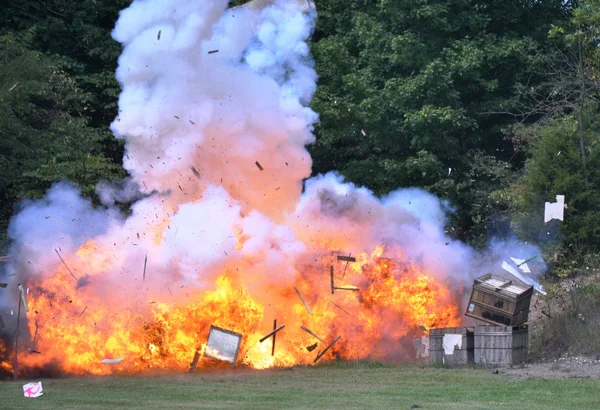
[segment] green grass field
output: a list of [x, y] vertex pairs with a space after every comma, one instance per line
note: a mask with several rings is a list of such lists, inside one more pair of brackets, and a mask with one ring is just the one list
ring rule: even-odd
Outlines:
[[305, 408], [324, 409], [410, 409], [414, 404], [426, 409], [600, 409], [600, 381], [564, 380], [535, 380], [515, 381], [501, 374], [497, 375], [488, 370], [400, 367], [367, 363], [335, 363], [321, 366], [261, 371], [243, 370], [214, 371], [192, 374], [164, 374], [140, 377], [83, 377], [60, 379], [43, 379], [44, 396], [36, 399], [23, 398], [22, 385], [27, 381], [11, 382], [0, 382], [0, 409], [91, 409], [124, 408], [151, 409], [186, 408], [235, 408], [258, 409]]

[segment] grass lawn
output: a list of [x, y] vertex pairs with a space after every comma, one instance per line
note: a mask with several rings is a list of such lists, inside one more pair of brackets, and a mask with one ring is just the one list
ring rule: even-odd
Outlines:
[[237, 369], [212, 371], [193, 374], [162, 374], [139, 377], [112, 376], [104, 377], [81, 377], [61, 379], [43, 379], [44, 396], [36, 399], [23, 398], [22, 384], [30, 380], [16, 382], [0, 382], [0, 409], [95, 409], [120, 408], [157, 409], [180, 408], [229, 408], [274, 409], [291, 408], [342, 409], [410, 409], [414, 404], [426, 409], [600, 409], [600, 381], [578, 380], [535, 380], [515, 381], [501, 374], [496, 376], [489, 370], [426, 368], [407, 366], [401, 367], [360, 362], [327, 364], [314, 367], [260, 371]]

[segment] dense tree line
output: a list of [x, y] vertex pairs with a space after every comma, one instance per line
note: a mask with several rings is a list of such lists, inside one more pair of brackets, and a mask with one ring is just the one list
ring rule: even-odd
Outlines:
[[[464, 0], [317, 0], [319, 15], [311, 46], [320, 80], [312, 106], [321, 116], [316, 128], [317, 142], [310, 148], [316, 173], [337, 170], [349, 179], [383, 195], [399, 187], [421, 186], [449, 200], [456, 209], [451, 222], [453, 235], [481, 246], [492, 236], [516, 235], [545, 245], [547, 253], [570, 256], [587, 255], [600, 245], [599, 179], [597, 77], [600, 1], [526, 0], [486, 1]], [[81, 187], [85, 195], [92, 195], [97, 181], [125, 176], [121, 166], [122, 146], [110, 134], [107, 127], [116, 115], [119, 87], [114, 76], [120, 46], [109, 37], [119, 13], [131, 0], [5, 0], [0, 22], [0, 168], [0, 236], [4, 235], [14, 205], [26, 197], [39, 197], [56, 179], [70, 179]], [[543, 224], [543, 202], [553, 201], [556, 194], [565, 194], [569, 208], [564, 223]]]

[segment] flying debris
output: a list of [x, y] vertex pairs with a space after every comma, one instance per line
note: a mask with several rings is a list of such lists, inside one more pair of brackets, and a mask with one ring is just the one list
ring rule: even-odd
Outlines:
[[303, 297], [298, 289], [294, 285], [294, 289], [298, 295], [304, 305], [310, 314], [313, 315], [313, 313], [312, 311]]
[[147, 260], [147, 254], [146, 254], [144, 259], [143, 276], [143, 281], [145, 281], [146, 274]]
[[346, 256], [342, 256], [338, 255], [337, 258], [338, 262], [339, 261], [356, 262], [356, 258], [354, 257]]
[[21, 283], [20, 285], [19, 283], [18, 287], [23, 304], [24, 307], [26, 312], [29, 312], [29, 310], [25, 293], [24, 289]]
[[263, 342], [271, 336], [273, 336], [278, 332], [285, 328], [285, 325], [281, 325], [281, 326], [273, 330], [273, 331], [266, 335], [258, 341], [261, 343]]
[[308, 333], [312, 336], [319, 340], [320, 341], [324, 343], [326, 342], [309, 329], [304, 326], [301, 326], [301, 329]]
[[335, 293], [334, 278], [334, 268], [332, 264], [330, 267], [330, 276], [331, 290], [331, 294], [333, 294]]
[[78, 279], [72, 272], [62, 257], [59, 253], [58, 250], [55, 249], [56, 254], [58, 255], [63, 264], [71, 275], [77, 282], [78, 280]]
[[212, 325], [211, 326], [209, 333], [208, 339], [203, 356], [228, 362], [234, 365], [236, 364], [242, 339], [242, 334], [238, 333]]
[[[273, 333], [273, 337], [272, 346], [271, 356], [274, 356], [275, 349], [276, 343], [276, 338], [277, 334], [276, 333]], [[278, 320], [274, 319], [273, 327], [273, 331], [275, 332], [275, 331], [277, 328], [277, 321]]]
[[125, 358], [120, 358], [116, 359], [104, 359], [99, 363], [104, 364], [117, 364], [121, 363], [124, 359]]
[[190, 166], [190, 168], [195, 176], [196, 176], [197, 179], [201, 179], [201, 175], [200, 174], [196, 169], [194, 166]]
[[212, 50], [208, 52], [208, 54], [212, 54], [217, 53], [220, 51], [218, 50]]
[[160, 40], [161, 36], [161, 30], [159, 30], [157, 34], [157, 40]]
[[259, 168], [260, 171], [263, 171], [263, 167], [261, 165], [258, 161], [255, 161], [255, 165]]
[[545, 207], [544, 222], [546, 223], [553, 219], [557, 219], [563, 222], [564, 214], [564, 209], [566, 208], [565, 201], [565, 195], [557, 195], [556, 198], [557, 202], [555, 203], [545, 202]]
[[524, 276], [520, 273], [512, 266], [508, 263], [504, 261], [501, 266], [506, 271], [516, 277], [523, 282], [534, 287], [534, 289], [544, 295], [548, 295], [543, 289], [543, 287], [539, 283], [532, 279], [528, 277]]
[[528, 262], [536, 258], [537, 256], [538, 255], [535, 256], [530, 258], [526, 260], [520, 259], [518, 259], [513, 257], [509, 258], [516, 264], [519, 269], [525, 273], [531, 273], [531, 271], [527, 263]]
[[314, 360], [314, 363], [316, 363], [323, 355], [327, 353], [330, 348], [342, 337], [340, 336], [339, 336], [331, 343], [320, 353], [317, 356]]

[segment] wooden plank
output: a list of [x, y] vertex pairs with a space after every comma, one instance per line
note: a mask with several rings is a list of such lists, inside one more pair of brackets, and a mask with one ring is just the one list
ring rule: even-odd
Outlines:
[[303, 326], [301, 326], [301, 329], [308, 333], [320, 341], [324, 343], [326, 342], [309, 329]]
[[294, 289], [298, 295], [304, 305], [310, 314], [311, 315], [313, 315], [313, 313], [312, 311], [303, 297], [298, 289], [294, 286]]
[[334, 268], [332, 264], [330, 267], [330, 276], [331, 290], [331, 294], [334, 294], [335, 290], [334, 283]]
[[280, 331], [284, 328], [285, 328], [285, 325], [281, 325], [281, 326], [273, 330], [273, 331], [266, 335], [258, 341], [261, 343], [263, 342], [271, 336], [276, 334], [276, 333]]
[[[276, 341], [276, 333], [273, 333], [272, 350], [271, 355], [274, 356], [275, 347]], [[274, 319], [273, 330], [275, 331], [277, 328], [277, 321], [278, 320]]]
[[342, 256], [338, 255], [337, 258], [338, 262], [339, 261], [356, 262], [356, 258], [355, 257], [347, 256]]
[[339, 336], [331, 343], [320, 353], [317, 356], [314, 360], [314, 363], [316, 363], [323, 355], [327, 353], [327, 351], [342, 337], [340, 336]]

